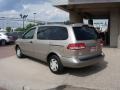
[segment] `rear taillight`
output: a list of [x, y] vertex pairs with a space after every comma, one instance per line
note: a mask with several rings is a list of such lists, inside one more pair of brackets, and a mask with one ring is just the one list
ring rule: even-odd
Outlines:
[[68, 49], [72, 50], [76, 50], [85, 49], [86, 47], [85, 43], [76, 43], [74, 44], [69, 44], [67, 48]]

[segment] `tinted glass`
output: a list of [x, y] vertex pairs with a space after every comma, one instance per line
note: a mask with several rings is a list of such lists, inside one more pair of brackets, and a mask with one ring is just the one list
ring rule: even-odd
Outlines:
[[17, 36], [18, 34], [18, 38], [21, 38], [24, 34], [24, 32], [18, 32]]
[[66, 40], [68, 37], [68, 33], [66, 28], [65, 27], [53, 26], [55, 27], [51, 27], [49, 28], [51, 32], [50, 33], [50, 39], [53, 40]]
[[68, 34], [67, 29], [63, 27], [56, 26], [52, 27], [54, 26], [47, 26], [45, 27], [39, 27], [37, 34], [37, 38], [43, 40], [66, 40], [68, 38]]
[[49, 29], [46, 27], [39, 27], [37, 34], [37, 39], [46, 40], [48, 40], [50, 35], [49, 36], [50, 32]]
[[35, 31], [35, 28], [32, 29], [28, 31], [28, 32], [24, 34], [23, 39], [33, 39]]
[[96, 28], [85, 26], [81, 27], [73, 27], [74, 32], [75, 34], [76, 40], [95, 40], [99, 38], [99, 36], [96, 30], [94, 29]]

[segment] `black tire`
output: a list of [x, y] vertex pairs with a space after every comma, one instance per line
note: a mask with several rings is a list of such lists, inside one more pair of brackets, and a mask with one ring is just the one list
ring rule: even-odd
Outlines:
[[1, 40], [1, 45], [4, 46], [6, 45], [6, 40], [2, 39], [4, 40]]
[[[61, 62], [59, 57], [57, 55], [53, 55], [51, 56], [50, 56], [48, 60], [49, 68], [51, 71], [52, 72], [56, 74], [62, 74], [64, 70], [64, 68]], [[57, 66], [58, 64], [58, 67], [56, 67], [56, 70], [53, 70], [51, 63], [53, 62], [54, 61]], [[54, 67], [54, 69], [55, 69], [55, 68]]]
[[19, 46], [17, 46], [16, 49], [16, 56], [19, 58], [23, 58], [24, 56], [22, 53], [22, 52]]

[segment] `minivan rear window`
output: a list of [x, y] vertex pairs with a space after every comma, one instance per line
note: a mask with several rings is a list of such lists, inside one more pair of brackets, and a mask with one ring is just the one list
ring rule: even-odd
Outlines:
[[99, 38], [100, 38], [98, 33], [97, 32], [94, 27], [84, 26], [80, 27], [73, 27], [74, 32], [75, 34], [76, 40], [95, 40]]

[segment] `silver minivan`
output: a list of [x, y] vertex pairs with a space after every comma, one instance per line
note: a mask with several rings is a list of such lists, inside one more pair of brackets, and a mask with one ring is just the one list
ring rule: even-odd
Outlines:
[[103, 43], [99, 35], [94, 27], [90, 25], [78, 24], [72, 24], [70, 25], [48, 25], [36, 26], [32, 28], [24, 34], [22, 38], [17, 40], [15, 50], [16, 48], [16, 54], [18, 58], [21, 58], [26, 55], [32, 57], [33, 57], [42, 61], [48, 63], [50, 70], [54, 73], [61, 73], [64, 69], [64, 67], [77, 68], [79, 68], [88, 66], [96, 64], [104, 60], [104, 55], [102, 51]]

